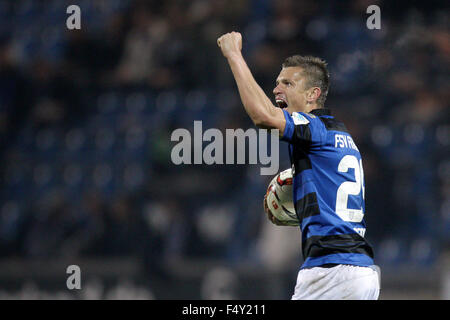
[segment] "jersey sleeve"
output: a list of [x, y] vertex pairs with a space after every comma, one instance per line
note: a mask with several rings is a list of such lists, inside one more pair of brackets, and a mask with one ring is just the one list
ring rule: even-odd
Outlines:
[[321, 120], [316, 116], [300, 112], [293, 112], [291, 116], [285, 109], [283, 111], [286, 121], [285, 128], [281, 140], [285, 141], [292, 144], [298, 144], [304, 147], [314, 146], [318, 146], [323, 144], [326, 138], [326, 130]]

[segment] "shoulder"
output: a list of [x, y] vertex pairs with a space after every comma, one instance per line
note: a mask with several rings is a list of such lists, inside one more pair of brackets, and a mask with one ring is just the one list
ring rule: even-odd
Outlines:
[[330, 109], [326, 108], [319, 108], [321, 109], [316, 109], [306, 114], [312, 118], [314, 117], [317, 121], [322, 123], [323, 127], [328, 131], [340, 131], [347, 132], [347, 129], [343, 122], [333, 116]]
[[335, 131], [348, 132], [346, 127], [344, 123], [341, 121], [331, 116], [329, 117], [327, 117], [323, 116], [325, 117], [320, 117], [320, 120], [323, 124], [327, 131]]

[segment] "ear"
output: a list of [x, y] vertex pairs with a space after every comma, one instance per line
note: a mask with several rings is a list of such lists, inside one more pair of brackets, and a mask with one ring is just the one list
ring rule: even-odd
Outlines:
[[321, 93], [321, 89], [318, 87], [313, 87], [308, 90], [307, 99], [307, 101], [313, 103], [311, 102], [316, 102], [319, 97], [320, 97]]

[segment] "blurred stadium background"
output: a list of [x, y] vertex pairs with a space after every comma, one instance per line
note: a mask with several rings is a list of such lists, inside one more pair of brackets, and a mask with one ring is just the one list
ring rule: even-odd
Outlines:
[[[203, 128], [252, 128], [252, 124], [242, 108], [233, 78], [215, 42], [219, 35], [234, 30], [243, 32], [245, 56], [256, 78], [270, 96], [284, 57], [297, 53], [318, 55], [328, 61], [332, 79], [328, 105], [347, 124], [363, 155], [366, 181], [366, 236], [375, 248], [376, 262], [382, 269], [382, 299], [450, 299], [450, 212], [449, 11], [445, 1], [348, 1], [238, 0], [148, 1], [118, 0], [66, 1], [0, 1], [0, 299], [290, 299], [301, 259], [299, 230], [272, 226], [262, 212], [262, 199], [270, 177], [259, 175], [259, 165], [172, 165], [170, 133], [178, 127], [192, 130], [193, 120], [203, 120]], [[82, 290], [69, 291], [66, 287], [66, 266], [79, 264], [82, 274]], [[76, 3], [81, 9], [81, 30], [66, 29], [66, 7]], [[366, 29], [367, 7], [373, 3], [381, 7], [381, 30]], [[289, 166], [284, 144], [280, 143], [281, 169]]]

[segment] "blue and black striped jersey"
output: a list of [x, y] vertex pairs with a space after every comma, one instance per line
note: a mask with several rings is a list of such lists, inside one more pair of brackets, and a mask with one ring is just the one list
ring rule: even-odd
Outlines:
[[344, 124], [333, 117], [328, 109], [315, 109], [309, 113], [295, 112], [291, 115], [283, 109], [286, 121], [286, 125], [281, 139], [289, 143], [289, 154], [293, 172], [293, 197], [296, 213], [299, 219], [302, 233], [302, 250], [304, 261], [302, 268], [306, 268], [328, 264], [345, 264], [361, 266], [369, 266], [374, 264], [373, 257], [373, 250], [364, 237], [366, 226], [364, 220], [365, 205], [364, 200], [364, 178], [361, 157], [360, 153]]

